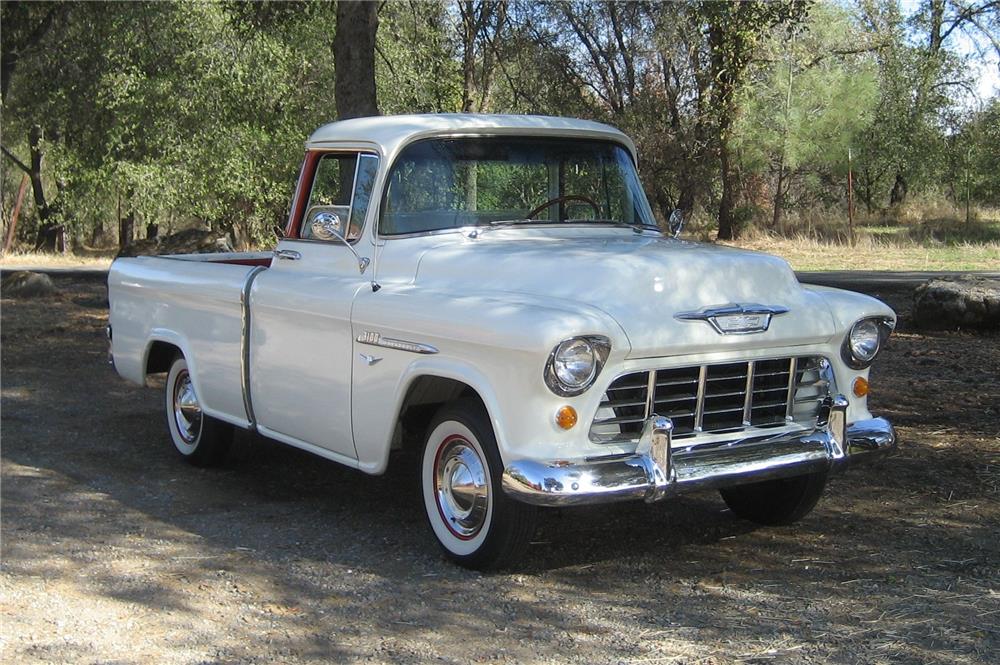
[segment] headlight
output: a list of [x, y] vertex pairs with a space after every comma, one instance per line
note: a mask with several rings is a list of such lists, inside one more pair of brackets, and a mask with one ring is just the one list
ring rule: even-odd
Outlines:
[[842, 356], [846, 363], [853, 369], [864, 369], [872, 363], [881, 348], [882, 344], [892, 331], [894, 325], [892, 320], [883, 318], [868, 318], [857, 321], [852, 327], [844, 342], [842, 349]]
[[607, 338], [599, 336], [582, 336], [564, 340], [553, 349], [546, 365], [544, 375], [546, 383], [553, 392], [561, 396], [573, 396], [581, 394], [591, 386], [599, 374], [610, 351], [610, 342]]

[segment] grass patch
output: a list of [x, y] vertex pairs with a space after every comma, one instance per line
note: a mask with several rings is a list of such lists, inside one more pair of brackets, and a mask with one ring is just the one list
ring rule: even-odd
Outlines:
[[911, 241], [893, 241], [883, 237], [863, 235], [854, 248], [846, 243], [829, 242], [808, 238], [761, 237], [725, 244], [764, 252], [780, 256], [788, 261], [796, 271], [844, 270], [931, 271], [1000, 270], [1000, 242], [980, 243], [919, 243]]
[[4, 268], [19, 267], [44, 268], [109, 268], [114, 256], [114, 250], [107, 253], [88, 253], [84, 255], [70, 253], [62, 254], [54, 254], [35, 252], [13, 252], [0, 256], [0, 267]]

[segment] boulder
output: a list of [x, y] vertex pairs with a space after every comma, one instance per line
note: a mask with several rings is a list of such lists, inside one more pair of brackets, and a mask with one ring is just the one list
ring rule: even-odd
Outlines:
[[45, 274], [26, 271], [16, 271], [5, 276], [0, 284], [0, 291], [4, 297], [36, 297], [52, 295], [56, 290], [51, 278]]
[[180, 231], [171, 235], [136, 241], [121, 251], [119, 257], [153, 255], [230, 252], [234, 251], [232, 246], [227, 236], [224, 232], [193, 228]]
[[1000, 329], [1000, 279], [980, 276], [967, 275], [950, 279], [932, 279], [917, 287], [914, 294], [913, 320], [918, 326], [930, 328], [961, 328]]

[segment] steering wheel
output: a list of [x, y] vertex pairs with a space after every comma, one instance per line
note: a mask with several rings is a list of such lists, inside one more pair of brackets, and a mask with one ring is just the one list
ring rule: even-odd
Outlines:
[[569, 201], [579, 201], [590, 205], [594, 210], [595, 214], [595, 218], [600, 218], [600, 208], [598, 204], [587, 196], [571, 194], [553, 198], [531, 210], [525, 218], [532, 219], [540, 212], [554, 205]]

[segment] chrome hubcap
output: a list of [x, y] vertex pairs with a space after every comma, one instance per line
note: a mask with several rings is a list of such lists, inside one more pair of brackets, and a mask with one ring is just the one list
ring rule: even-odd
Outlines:
[[173, 410], [175, 422], [178, 431], [182, 439], [189, 444], [195, 442], [199, 437], [202, 421], [202, 411], [189, 374], [187, 370], [182, 370], [176, 380], [173, 395]]
[[489, 500], [489, 491], [486, 468], [478, 453], [470, 443], [459, 437], [448, 441], [440, 447], [435, 466], [435, 492], [440, 513], [448, 527], [460, 538], [472, 538], [482, 527], [486, 518]]

